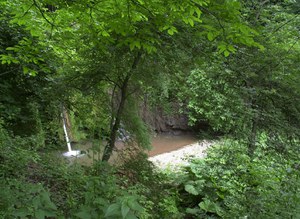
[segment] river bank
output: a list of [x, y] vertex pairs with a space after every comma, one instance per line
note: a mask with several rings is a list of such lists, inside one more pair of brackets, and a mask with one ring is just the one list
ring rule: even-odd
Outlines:
[[179, 149], [169, 152], [150, 157], [149, 160], [154, 163], [154, 165], [161, 169], [167, 169], [169, 168], [173, 170], [177, 169], [188, 164], [188, 158], [191, 157], [197, 158], [201, 158], [205, 157], [207, 148], [211, 146], [214, 142], [212, 141], [202, 140], [204, 141], [198, 141], [198, 142], [187, 145]]
[[[212, 145], [212, 141], [203, 140], [198, 142], [196, 136], [191, 134], [173, 135], [165, 133], [166, 134], [159, 134], [151, 138], [152, 149], [147, 152], [150, 161], [154, 163], [154, 165], [162, 169], [169, 168], [180, 168], [180, 166], [188, 164], [187, 157], [196, 157], [201, 158], [205, 156], [207, 148]], [[75, 160], [81, 164], [86, 165], [90, 165], [94, 162], [92, 161], [101, 159], [104, 143], [93, 143], [90, 141], [86, 142], [81, 144], [75, 145], [74, 149], [84, 151], [87, 155], [79, 158], [70, 158], [70, 160]], [[120, 142], [117, 142], [116, 145], [117, 150], [113, 152], [110, 162], [115, 164], [119, 164], [123, 162], [122, 152], [124, 148], [124, 143]]]

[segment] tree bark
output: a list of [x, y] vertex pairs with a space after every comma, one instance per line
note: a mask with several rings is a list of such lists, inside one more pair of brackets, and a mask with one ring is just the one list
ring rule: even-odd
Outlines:
[[252, 125], [251, 132], [249, 138], [248, 151], [248, 155], [251, 157], [253, 157], [255, 149], [256, 149], [256, 145], [257, 131], [257, 117], [255, 116], [252, 121]]
[[113, 124], [110, 131], [110, 134], [108, 142], [105, 147], [104, 152], [102, 157], [102, 161], [108, 161], [110, 158], [115, 147], [115, 143], [117, 136], [118, 129], [120, 128], [121, 120], [122, 115], [125, 107], [125, 103], [127, 98], [129, 81], [133, 73], [136, 68], [141, 57], [141, 53], [139, 52], [136, 56], [130, 70], [126, 76], [122, 84], [121, 89], [121, 98], [116, 115], [115, 116], [114, 118], [112, 115], [112, 120], [115, 120], [110, 124]]

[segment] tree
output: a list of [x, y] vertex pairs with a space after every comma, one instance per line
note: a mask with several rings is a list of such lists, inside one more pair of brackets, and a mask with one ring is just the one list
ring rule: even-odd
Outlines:
[[[250, 46], [260, 46], [252, 39], [258, 33], [247, 26], [240, 18], [240, 4], [235, 1], [223, 1], [219, 3], [200, 0], [196, 1], [152, 1], [122, 1], [117, 4], [111, 0], [101, 1], [87, 1], [75, 2], [59, 1], [54, 4], [55, 10], [50, 10], [45, 2], [36, 0], [22, 2], [21, 7], [14, 7], [19, 3], [14, 1], [7, 2], [3, 0], [2, 4], [9, 8], [14, 15], [12, 21], [20, 25], [24, 25], [31, 33], [39, 38], [40, 44], [52, 49], [61, 60], [61, 66], [57, 64], [60, 74], [68, 75], [72, 68], [79, 74], [84, 71], [88, 78], [92, 70], [97, 72], [97, 81], [106, 81], [113, 84], [113, 89], [119, 90], [120, 100], [111, 102], [117, 102], [117, 107], [110, 117], [111, 121], [110, 137], [102, 160], [108, 160], [111, 154], [122, 118], [131, 83], [140, 81], [139, 64], [142, 60], [147, 62], [147, 57], [164, 48], [174, 34], [186, 28], [195, 29], [188, 34], [196, 35], [200, 32], [207, 35], [208, 40], [218, 39], [217, 47], [219, 52], [226, 56], [235, 51], [233, 44], [244, 44]], [[78, 66], [74, 62], [85, 63], [87, 57], [93, 60], [92, 66]], [[108, 64], [110, 57], [119, 62], [112, 65]], [[1, 60], [9, 60], [8, 56], [3, 56]], [[66, 63], [70, 68], [67, 72], [65, 69]]]
[[[46, 56], [42, 56], [44, 47], [39, 45], [37, 38], [33, 37], [24, 28], [10, 22], [11, 18], [8, 12], [3, 9], [0, 20], [1, 25], [0, 46], [1, 60], [0, 71], [0, 84], [1, 88], [0, 97], [0, 119], [3, 120], [3, 126], [8, 130], [10, 134], [23, 137], [29, 137], [36, 138], [35, 147], [45, 146], [45, 142], [50, 145], [58, 140], [57, 130], [58, 126], [57, 121], [56, 96], [51, 94], [52, 83], [49, 79], [54, 72], [46, 58]], [[51, 52], [48, 51], [47, 57], [51, 57]]]
[[[192, 71], [187, 82], [187, 89], [186, 93], [189, 97], [189, 107], [191, 111], [191, 118], [194, 123], [201, 119], [206, 119], [214, 129], [227, 133], [231, 133], [234, 137], [243, 139], [247, 141], [249, 146], [249, 153], [253, 155], [258, 140], [257, 137], [261, 132], [266, 132], [270, 139], [280, 142], [280, 138], [290, 139], [299, 138], [298, 133], [299, 125], [299, 98], [297, 85], [299, 78], [296, 76], [299, 68], [298, 62], [299, 52], [299, 43], [298, 32], [299, 20], [298, 16], [279, 6], [271, 4], [260, 10], [260, 20], [263, 24], [261, 36], [257, 38], [258, 42], [264, 46], [265, 50], [263, 51], [252, 48], [238, 48], [236, 53], [227, 59], [223, 59], [217, 56], [211, 56], [210, 60], [214, 64], [208, 64], [208, 60], [198, 66], [197, 70]], [[275, 7], [278, 11], [274, 13]], [[273, 13], [271, 18], [269, 13]], [[268, 25], [265, 23], [268, 19]]]

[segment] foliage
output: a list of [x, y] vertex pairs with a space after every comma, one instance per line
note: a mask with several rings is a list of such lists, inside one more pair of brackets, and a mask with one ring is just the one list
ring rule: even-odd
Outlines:
[[[188, 177], [183, 184], [184, 190], [182, 193], [182, 204], [187, 207], [187, 213], [196, 218], [241, 218], [245, 217], [250, 218], [286, 218], [299, 216], [299, 208], [300, 202], [298, 190], [299, 176], [297, 168], [298, 162], [297, 158], [293, 159], [287, 155], [284, 156], [274, 151], [267, 150], [269, 146], [262, 140], [253, 160], [247, 154], [247, 145], [234, 141], [227, 141], [214, 146], [209, 150], [207, 158], [203, 160], [192, 160], [190, 166], [186, 169]], [[294, 154], [292, 150], [288, 153]]]
[[[34, 0], [0, 0], [0, 185], [0, 217], [9, 218], [134, 218], [181, 218], [185, 217], [208, 218], [284, 218], [299, 217], [299, 127], [300, 110], [299, 65], [300, 61], [298, 1], [242, 1], [228, 0], [220, 1], [198, 0], [191, 1], [123, 0], [117, 2], [109, 0], [58, 1]], [[191, 160], [191, 164], [175, 183], [157, 171], [144, 155], [138, 154], [116, 170], [105, 162], [96, 161], [87, 167], [58, 158], [57, 151], [50, 151], [61, 147], [62, 133], [60, 115], [63, 107], [69, 112], [73, 126], [72, 130], [78, 140], [84, 137], [102, 139], [107, 142], [103, 160], [109, 160], [120, 130], [124, 128], [141, 148], [149, 148], [148, 126], [139, 117], [139, 102], [148, 96], [152, 105], [171, 105], [179, 100], [184, 112], [190, 115], [191, 123], [207, 123], [216, 130], [230, 135], [234, 140], [226, 142], [212, 148], [205, 160]]]
[[39, 219], [43, 219], [49, 217], [54, 217], [58, 216], [56, 212], [57, 208], [54, 203], [50, 199], [50, 193], [46, 190], [39, 184], [30, 184], [25, 182], [14, 180], [6, 180], [1, 182], [0, 186], [1, 188], [0, 211], [0, 215], [4, 218], [26, 218], [31, 217]]
[[[186, 29], [191, 29], [190, 34], [195, 37], [200, 30], [210, 41], [217, 40], [218, 50], [226, 56], [235, 51], [232, 45], [239, 44], [250, 46], [261, 47], [253, 38], [259, 34], [240, 19], [240, 4], [235, 1], [212, 2], [203, 0], [193, 1], [166, 1], [162, 3], [158, 1], [120, 1], [117, 6], [114, 1], [89, 1], [73, 2], [57, 1], [51, 5], [43, 1], [25, 1], [18, 7], [18, 1], [4, 1], [0, 1], [4, 8], [5, 15], [10, 16], [10, 24], [22, 26], [32, 37], [22, 37], [16, 45], [4, 48], [10, 53], [1, 56], [2, 64], [9, 64], [13, 63], [22, 65], [24, 73], [34, 75], [40, 71], [51, 72], [52, 64], [57, 74], [65, 78], [80, 78], [80, 92], [85, 93], [84, 89], [89, 85], [93, 86], [89, 90], [99, 91], [103, 94], [111, 93], [111, 108], [103, 107], [100, 114], [109, 112], [110, 125], [108, 141], [103, 156], [103, 160], [108, 160], [114, 148], [117, 132], [121, 125], [121, 121], [125, 119], [124, 110], [129, 94], [134, 93], [139, 85], [144, 83], [145, 76], [141, 70], [140, 63], [146, 63], [149, 56], [164, 48], [164, 44], [169, 44], [174, 34]], [[73, 96], [72, 92], [67, 92], [69, 99]], [[212, 14], [217, 21], [208, 17]], [[148, 71], [149, 75], [157, 73]], [[223, 31], [217, 31], [221, 27]], [[141, 136], [138, 132], [136, 136]], [[49, 57], [50, 61], [46, 61]]]
[[141, 119], [139, 116], [139, 109], [137, 105], [136, 100], [129, 99], [124, 114], [125, 114], [125, 118], [124, 119], [123, 118], [125, 130], [129, 132], [129, 137], [133, 139], [139, 146], [140, 147], [146, 149], [150, 149], [151, 147], [149, 132], [149, 128], [147, 126]]
[[180, 218], [183, 216], [178, 208], [178, 203], [179, 199], [177, 191], [174, 188], [168, 176], [160, 172], [155, 168], [151, 162], [147, 160], [145, 154], [139, 153], [133, 159], [129, 159], [125, 164], [120, 167], [119, 171], [123, 176], [124, 182], [121, 184], [130, 191], [131, 190], [138, 194], [140, 198], [140, 203], [145, 207], [145, 213], [142, 218]]
[[[273, 3], [265, 6], [261, 5], [261, 11], [256, 13], [259, 17], [259, 21], [253, 21], [253, 17], [246, 17], [250, 22], [255, 22], [256, 26], [260, 26], [262, 35], [256, 38], [265, 47], [264, 51], [253, 48], [238, 46], [235, 54], [225, 59], [213, 53], [210, 57], [203, 58], [191, 72], [185, 76], [186, 80], [185, 85], [178, 89], [178, 98], [188, 106], [191, 123], [196, 124], [202, 121], [207, 122], [215, 129], [223, 133], [229, 134], [234, 138], [248, 142], [250, 155], [255, 148], [258, 136], [262, 131], [271, 137], [278, 138], [289, 136], [291, 138], [298, 138], [299, 128], [299, 92], [296, 84], [299, 79], [298, 77], [299, 41], [297, 35], [299, 32], [299, 17], [279, 4]], [[245, 8], [245, 14], [249, 13], [249, 8]]]
[[84, 187], [84, 192], [81, 194], [83, 199], [81, 202], [81, 199], [77, 200], [77, 206], [73, 211], [75, 212], [72, 214], [78, 218], [125, 218], [137, 218], [135, 215], [143, 213], [143, 209], [137, 201], [137, 197], [129, 194], [124, 191], [120, 190], [115, 183], [114, 177], [108, 175], [103, 177], [91, 176], [87, 176]]
[[[0, 124], [0, 177], [4, 177], [3, 178], [16, 176], [20, 177], [26, 173], [26, 166], [31, 162], [35, 162], [39, 160], [39, 156], [34, 149], [37, 144], [39, 143], [37, 138], [35, 136], [24, 138], [17, 137], [15, 138], [9, 135], [9, 134], [3, 127], [1, 122]], [[33, 148], [33, 150], [30, 149]]]
[[[204, 70], [198, 69], [191, 72], [187, 81], [189, 89], [188, 91], [191, 97], [188, 103], [188, 107], [190, 110], [190, 120], [192, 123], [199, 122], [200, 120], [205, 118], [214, 129], [223, 131], [224, 132], [239, 132], [242, 126], [246, 123], [248, 118], [251, 118], [251, 114], [244, 103], [244, 95], [237, 90], [235, 84], [231, 83], [229, 78], [230, 72], [225, 70], [221, 75], [219, 71], [216, 75], [218, 67], [213, 67], [203, 66]], [[223, 75], [225, 79], [222, 78]]]
[[[0, 85], [1, 89], [0, 94], [0, 117], [4, 122], [2, 125], [16, 136], [35, 138], [34, 148], [44, 148], [46, 142], [49, 146], [59, 142], [58, 129], [57, 118], [57, 97], [54, 93], [52, 88], [53, 84], [49, 79], [53, 72], [43, 69], [45, 65], [50, 66], [45, 60], [41, 65], [36, 61], [28, 63], [20, 60], [14, 61], [11, 63], [3, 60], [0, 66], [1, 74], [0, 73], [1, 80]], [[24, 28], [10, 22], [12, 19], [8, 11], [3, 11], [0, 18], [1, 28], [0, 43], [1, 57], [7, 56], [16, 58], [16, 51], [9, 49], [22, 43], [20, 47], [24, 56], [29, 55], [30, 52], [26, 49], [36, 49], [38, 53], [43, 53], [37, 45], [38, 42], [36, 38], [30, 35]], [[28, 71], [26, 75], [21, 72], [30, 68], [39, 73], [36, 77], [31, 76]], [[24, 39], [31, 41], [30, 45], [23, 46]], [[35, 58], [40, 57], [40, 55], [33, 54]], [[50, 56], [50, 52], [46, 53]], [[48, 74], [46, 77], [46, 71]]]

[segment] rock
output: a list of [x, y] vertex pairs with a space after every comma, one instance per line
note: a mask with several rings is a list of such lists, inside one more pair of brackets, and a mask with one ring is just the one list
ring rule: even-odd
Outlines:
[[151, 107], [146, 104], [148, 103], [143, 103], [142, 108], [141, 106], [140, 114], [144, 122], [150, 126], [153, 131], [160, 133], [165, 132], [174, 133], [174, 135], [178, 135], [183, 134], [179, 132], [182, 131], [182, 132], [191, 131], [191, 127], [189, 127], [188, 122], [188, 117], [186, 113], [179, 113], [180, 108], [179, 104], [173, 103], [172, 105], [172, 109], [171, 109], [173, 113], [166, 113], [163, 109], [162, 107]]
[[154, 156], [149, 158], [150, 161], [154, 163], [154, 165], [161, 169], [165, 169], [169, 168], [173, 170], [174, 171], [178, 171], [183, 166], [189, 165], [188, 164], [188, 157], [203, 158], [205, 157], [206, 153], [206, 149], [212, 145], [213, 143], [212, 141], [208, 141], [204, 140], [204, 141], [199, 142], [189, 145], [188, 145], [183, 148], [170, 152]]

